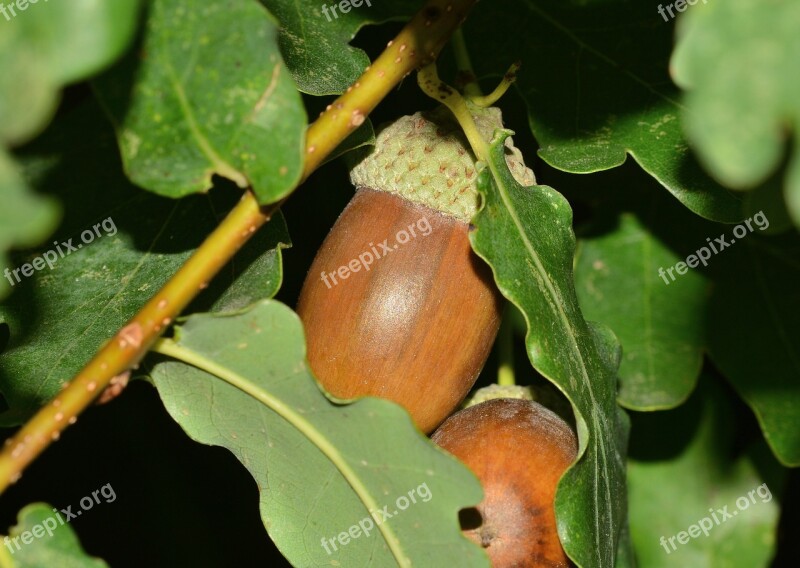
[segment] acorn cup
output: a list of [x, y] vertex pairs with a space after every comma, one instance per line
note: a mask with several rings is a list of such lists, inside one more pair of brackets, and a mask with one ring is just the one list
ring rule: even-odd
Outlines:
[[[310, 366], [325, 389], [342, 400], [366, 396], [384, 397], [405, 407], [421, 431], [429, 433], [459, 406], [474, 384], [488, 356], [498, 330], [503, 300], [493, 281], [489, 267], [471, 250], [468, 236], [470, 222], [479, 205], [475, 159], [460, 128], [444, 106], [431, 113], [402, 117], [380, 132], [374, 151], [351, 170], [351, 180], [358, 190], [329, 233], [312, 264], [300, 294], [297, 311], [305, 326]], [[503, 126], [498, 108], [475, 109], [475, 118], [483, 137], [490, 139], [495, 129]], [[535, 180], [509, 137], [507, 162], [520, 183], [531, 186]]]

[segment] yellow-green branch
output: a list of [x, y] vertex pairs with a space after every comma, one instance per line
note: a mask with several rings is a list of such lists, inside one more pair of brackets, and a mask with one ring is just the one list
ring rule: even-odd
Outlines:
[[[46, 405], [8, 441], [0, 454], [0, 493], [18, 478], [24, 469], [82, 413], [110, 383], [113, 378], [135, 367], [156, 340], [177, 316], [258, 229], [268, 221], [282, 203], [277, 203], [261, 208], [249, 190], [226, 218], [154, 297], [112, 338], [98, 351], [94, 357], [60, 393]], [[434, 60], [443, 46], [464, 19], [476, 0], [429, 0], [364, 74], [313, 123], [307, 131], [302, 183], [344, 139], [357, 128], [384, 97], [407, 75], [415, 69]]]

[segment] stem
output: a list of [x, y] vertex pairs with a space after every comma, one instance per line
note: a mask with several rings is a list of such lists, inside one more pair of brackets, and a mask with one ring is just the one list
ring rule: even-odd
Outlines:
[[474, 96], [470, 97], [470, 101], [477, 106], [484, 107], [489, 107], [495, 104], [507, 91], [515, 81], [517, 72], [521, 65], [518, 61], [511, 66], [493, 92], [486, 96]]
[[384, 97], [412, 71], [435, 60], [439, 51], [465, 17], [468, 10], [477, 0], [430, 0], [394, 40], [390, 41], [384, 51], [351, 87], [333, 103], [323, 113], [309, 128], [306, 150], [305, 179], [344, 139], [339, 135], [344, 129], [347, 135], [357, 128]]
[[471, 97], [478, 97], [482, 96], [482, 92], [472, 65], [471, 61], [462, 29], [459, 28], [453, 35], [452, 44], [458, 69], [459, 77], [464, 79], [463, 84], [458, 85], [463, 87], [464, 94]]
[[464, 97], [455, 89], [449, 86], [438, 77], [436, 65], [433, 61], [418, 71], [418, 82], [421, 89], [430, 97], [439, 101], [449, 109], [458, 121], [471, 146], [476, 158], [480, 161], [489, 163], [489, 145], [482, 137], [476, 125], [470, 106], [485, 107], [490, 106], [502, 97], [515, 80], [519, 63], [513, 64], [500, 83], [490, 95], [477, 97]]
[[503, 317], [497, 339], [499, 363], [497, 384], [501, 386], [515, 386], [515, 382], [513, 337], [513, 328], [511, 314], [511, 308], [507, 308], [506, 312]]
[[[270, 219], [282, 202], [260, 208], [252, 192], [247, 191], [240, 202], [159, 292], [112, 338], [59, 394], [8, 440], [0, 455], [0, 493], [18, 479], [25, 468], [78, 417], [110, 383], [112, 378], [136, 366], [163, 331], [258, 229]], [[421, 65], [434, 60], [445, 43], [461, 23], [476, 0], [429, 0], [381, 55], [347, 91], [333, 103], [307, 131], [303, 182], [344, 139], [364, 121], [371, 110], [408, 74]]]
[[182, 310], [260, 226], [264, 224], [278, 207], [272, 206], [262, 211], [249, 191], [218, 227], [175, 274], [116, 335], [101, 348], [95, 356], [65, 388], [49, 403], [45, 406], [7, 442], [0, 456], [0, 488], [5, 488], [8, 482], [16, 481], [24, 468], [53, 441], [58, 439], [62, 431], [76, 420], [78, 416], [110, 382], [112, 378], [134, 367], [142, 358], [153, 342]]
[[472, 148], [476, 158], [480, 161], [487, 162], [489, 158], [489, 146], [481, 135], [464, 98], [459, 92], [439, 79], [435, 63], [430, 63], [418, 71], [418, 82], [422, 90], [430, 97], [441, 102], [451, 111], [459, 123], [467, 138]]

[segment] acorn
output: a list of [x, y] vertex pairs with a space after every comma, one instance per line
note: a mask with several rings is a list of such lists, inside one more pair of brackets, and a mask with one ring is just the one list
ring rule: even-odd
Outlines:
[[[500, 323], [502, 300], [487, 265], [472, 251], [469, 241], [470, 221], [479, 207], [475, 158], [457, 122], [445, 107], [401, 118], [379, 132], [374, 150], [351, 170], [351, 181], [357, 190], [318, 251], [301, 290], [297, 311], [305, 327], [309, 364], [326, 391], [342, 400], [372, 395], [395, 401], [406, 409], [422, 432], [430, 432], [459, 406], [472, 387], [489, 354]], [[480, 133], [488, 140], [503, 123], [497, 108], [473, 109]], [[507, 163], [521, 184], [532, 185], [535, 179], [508, 137]]]
[[489, 556], [493, 568], [567, 568], [572, 566], [561, 545], [557, 531], [554, 504], [557, 482], [577, 456], [577, 441], [573, 430], [559, 416], [536, 402], [529, 400], [498, 398], [471, 406], [449, 417], [433, 434], [432, 440], [464, 463], [479, 478], [484, 490], [484, 498], [476, 508], [463, 510], [460, 515], [463, 533], [484, 548]]

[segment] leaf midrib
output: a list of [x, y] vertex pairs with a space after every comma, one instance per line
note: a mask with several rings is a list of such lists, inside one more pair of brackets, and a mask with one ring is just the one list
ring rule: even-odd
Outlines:
[[[512, 203], [503, 177], [496, 164], [496, 159], [491, 159], [487, 162], [498, 189], [499, 194], [507, 211], [519, 233], [524, 245], [546, 285], [551, 301], [561, 299], [560, 295], [544, 269], [542, 262], [529, 239], [522, 223]], [[592, 409], [597, 408], [598, 404], [580, 347], [575, 340], [576, 336], [575, 330], [563, 308], [563, 302], [555, 302], [557, 314], [563, 325], [569, 332], [571, 340], [569, 344], [571, 351], [577, 356], [584, 381], [585, 388], [589, 395], [592, 405]], [[589, 412], [594, 429], [595, 436], [590, 436], [598, 447], [597, 453], [602, 461], [602, 468], [607, 477], [601, 477], [597, 469], [599, 464], [595, 461], [594, 475], [595, 475], [594, 494], [596, 501], [600, 502], [597, 492], [601, 479], [610, 479], [610, 473], [605, 453], [605, 446], [601, 435], [602, 429], [598, 421], [597, 413], [592, 410]], [[595, 544], [598, 555], [603, 549], [600, 537], [602, 532], [599, 523], [599, 515], [594, 515], [595, 533]], [[609, 483], [605, 483], [606, 500], [613, 525], [613, 509]]]
[[[217, 377], [245, 393], [272, 410], [299, 431], [327, 457], [341, 473], [369, 511], [380, 510], [377, 502], [372, 497], [369, 491], [332, 442], [312, 424], [282, 401], [241, 375], [205, 357], [200, 353], [169, 339], [162, 339], [155, 344], [152, 350], [179, 360]], [[389, 527], [389, 523], [380, 523], [378, 527], [400, 568], [410, 568], [411, 566], [394, 531]]]

